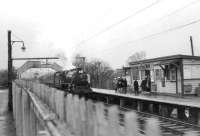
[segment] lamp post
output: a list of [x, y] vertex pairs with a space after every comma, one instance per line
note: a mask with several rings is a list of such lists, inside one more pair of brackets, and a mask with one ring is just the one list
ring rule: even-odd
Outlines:
[[13, 62], [12, 55], [12, 45], [15, 43], [22, 43], [22, 48], [20, 49], [24, 50], [26, 49], [24, 45], [24, 42], [22, 41], [12, 41], [11, 38], [11, 32], [9, 29], [8, 34], [8, 90], [9, 88], [8, 93], [8, 110], [11, 111], [12, 111], [12, 87], [13, 71], [13, 64], [12, 60]]

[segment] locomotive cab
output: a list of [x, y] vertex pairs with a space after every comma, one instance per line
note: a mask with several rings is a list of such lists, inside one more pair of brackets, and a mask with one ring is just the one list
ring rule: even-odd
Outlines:
[[54, 86], [57, 88], [62, 89], [66, 89], [68, 86], [68, 84], [66, 84], [66, 80], [64, 76], [63, 75], [64, 72], [60, 71], [61, 72], [56, 72], [54, 75]]

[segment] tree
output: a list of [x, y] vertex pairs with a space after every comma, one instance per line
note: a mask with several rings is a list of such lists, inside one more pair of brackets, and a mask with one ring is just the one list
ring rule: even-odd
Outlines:
[[110, 89], [112, 88], [112, 84], [114, 71], [109, 65], [109, 64], [103, 61], [97, 60], [99, 59], [95, 59], [91, 61], [86, 63], [85, 66], [86, 64], [86, 73], [88, 73], [90, 75], [91, 79], [91, 83], [92, 87], [96, 87], [101, 88]]
[[128, 63], [136, 61], [142, 60], [146, 58], [146, 52], [144, 51], [139, 51], [141, 52], [136, 52], [130, 56], [128, 57], [127, 62]]
[[[8, 87], [8, 70], [0, 70], [0, 86], [4, 87]], [[13, 70], [13, 74], [12, 72], [13, 78], [14, 79], [16, 79], [17, 75], [16, 69], [14, 67]]]

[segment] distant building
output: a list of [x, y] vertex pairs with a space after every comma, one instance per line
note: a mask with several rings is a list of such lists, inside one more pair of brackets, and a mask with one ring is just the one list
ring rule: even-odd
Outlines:
[[149, 76], [151, 80], [151, 91], [164, 94], [186, 95], [193, 95], [197, 94], [196, 90], [198, 90], [200, 82], [200, 56], [175, 55], [171, 56], [169, 56], [143, 60], [135, 62], [131, 62], [129, 63], [130, 67], [130, 72], [131, 84], [133, 84], [134, 80], [138, 79], [137, 80], [141, 83], [141, 81], [145, 79], [145, 77]]

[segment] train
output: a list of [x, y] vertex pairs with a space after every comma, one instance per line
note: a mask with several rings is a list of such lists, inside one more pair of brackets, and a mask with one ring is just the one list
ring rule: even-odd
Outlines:
[[61, 71], [58, 71], [54, 73], [42, 76], [39, 79], [40, 83], [46, 84], [52, 87], [73, 93], [84, 94], [91, 93], [92, 91], [90, 84], [90, 78], [89, 74], [88, 74], [81, 69], [83, 68], [77, 68], [73, 69]]

